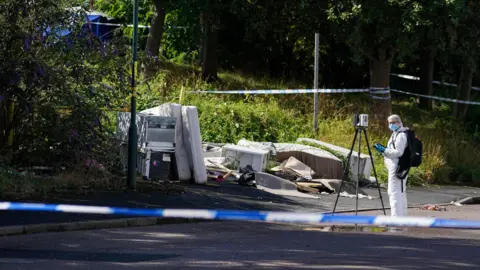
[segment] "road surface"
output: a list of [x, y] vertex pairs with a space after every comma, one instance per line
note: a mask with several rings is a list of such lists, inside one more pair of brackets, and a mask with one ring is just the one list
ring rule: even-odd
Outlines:
[[399, 233], [388, 233], [324, 232], [320, 227], [250, 222], [207, 222], [195, 224], [167, 225], [150, 227], [69, 232], [3, 237], [0, 242], [0, 270], [21, 269], [49, 270], [54, 269], [258, 269], [374, 269], [378, 270], [397, 269], [480, 269], [480, 231], [466, 231], [413, 229], [409, 230], [403, 235]]

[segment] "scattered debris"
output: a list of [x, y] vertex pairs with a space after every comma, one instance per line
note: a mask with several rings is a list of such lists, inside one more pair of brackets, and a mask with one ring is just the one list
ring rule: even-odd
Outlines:
[[[340, 193], [340, 196], [344, 197], [355, 198], [356, 198], [356, 195], [348, 193], [344, 191]], [[375, 199], [372, 196], [368, 195], [364, 195], [359, 193], [358, 196], [359, 199], [368, 198], [370, 200]]]
[[284, 161], [278, 166], [274, 168], [270, 169], [273, 171], [280, 172], [279, 171], [285, 174], [290, 175], [290, 178], [298, 179], [300, 177], [311, 181], [312, 177], [315, 173], [311, 168], [300, 161], [294, 157], [290, 157], [290, 158]]
[[[241, 185], [253, 187], [273, 193], [295, 196], [310, 196], [316, 198], [320, 195], [326, 195], [339, 192], [342, 197], [355, 198], [356, 186], [354, 182], [344, 181], [341, 191], [340, 188], [343, 175], [342, 162], [338, 157], [322, 149], [310, 146], [297, 144], [262, 142], [257, 142], [241, 139], [236, 145], [230, 144], [219, 144], [203, 143], [203, 152], [205, 164], [209, 178], [214, 181], [221, 182], [233, 182]], [[363, 187], [376, 187], [376, 182], [368, 178], [358, 184]], [[367, 194], [359, 188], [359, 198], [374, 199]], [[326, 177], [331, 177], [331, 179], [322, 179]]]
[[419, 209], [423, 210], [438, 211], [447, 211], [446, 207], [437, 205], [433, 205], [429, 204], [428, 205], [424, 205], [419, 207]]
[[[341, 192], [345, 192], [349, 194], [355, 194], [356, 192], [356, 186], [354, 182], [344, 181], [343, 186], [341, 191], [340, 188], [342, 184], [342, 180], [334, 179], [313, 179], [312, 182], [320, 183], [322, 184], [332, 192], [338, 193]], [[369, 195], [359, 187], [358, 193], [364, 196], [365, 196]]]
[[238, 179], [240, 175], [238, 174], [234, 171], [229, 169], [225, 166], [226, 162], [225, 158], [219, 157], [213, 157], [211, 158], [206, 158], [204, 159], [206, 170], [207, 168], [207, 177], [211, 179], [215, 179], [218, 182], [223, 182], [226, 180], [238, 180]]
[[241, 167], [239, 171], [241, 174], [240, 178], [239, 176], [238, 182], [240, 185], [255, 186], [256, 186], [255, 177], [255, 171], [252, 167], [251, 165], [248, 165], [244, 167]]
[[451, 203], [450, 204], [461, 207], [462, 206], [464, 205], [458, 202], [451, 201]]

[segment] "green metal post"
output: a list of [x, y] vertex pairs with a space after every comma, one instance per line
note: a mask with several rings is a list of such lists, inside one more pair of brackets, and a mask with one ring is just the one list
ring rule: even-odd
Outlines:
[[131, 120], [129, 129], [128, 152], [128, 171], [127, 180], [129, 188], [135, 189], [136, 185], [136, 170], [137, 148], [137, 135], [136, 112], [136, 83], [135, 79], [137, 67], [137, 51], [138, 21], [138, 0], [134, 0], [134, 10], [133, 21], [134, 25], [133, 30], [132, 55], [132, 67], [131, 87], [132, 91], [131, 102]]

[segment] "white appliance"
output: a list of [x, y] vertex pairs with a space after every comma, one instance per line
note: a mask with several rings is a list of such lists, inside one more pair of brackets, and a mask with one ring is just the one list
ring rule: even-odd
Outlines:
[[239, 167], [244, 167], [247, 165], [251, 165], [254, 170], [259, 172], [263, 172], [266, 170], [269, 158], [269, 150], [256, 149], [234, 145], [225, 145], [222, 149], [222, 157], [226, 157], [226, 160], [233, 161], [234, 164], [238, 164]]

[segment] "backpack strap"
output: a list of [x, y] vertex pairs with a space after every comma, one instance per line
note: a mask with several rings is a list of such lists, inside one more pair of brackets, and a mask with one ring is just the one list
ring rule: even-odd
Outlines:
[[[395, 142], [395, 141], [397, 137], [400, 133], [407, 133], [408, 129], [400, 131], [399, 131], [392, 140], [392, 142], [394, 149], [396, 149]], [[407, 143], [408, 141], [408, 134], [407, 136]], [[392, 136], [394, 135], [393, 133]]]

